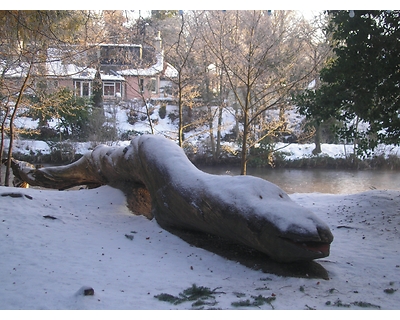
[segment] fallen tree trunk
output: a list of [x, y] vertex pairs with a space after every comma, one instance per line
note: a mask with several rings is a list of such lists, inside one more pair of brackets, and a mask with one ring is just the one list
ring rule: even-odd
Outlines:
[[333, 237], [328, 226], [311, 212], [295, 203], [283, 190], [263, 179], [250, 176], [218, 176], [205, 173], [197, 169], [187, 158], [182, 149], [173, 142], [160, 136], [144, 135], [133, 139], [128, 147], [115, 147], [99, 146], [76, 162], [66, 166], [38, 168], [23, 162], [15, 162], [14, 169], [18, 171], [19, 177], [31, 185], [60, 189], [81, 185], [97, 186], [107, 184], [123, 190], [132, 201], [130, 208], [137, 213], [144, 214], [150, 218], [154, 217], [160, 225], [167, 230], [174, 229], [194, 230], [212, 234], [243, 244], [265, 253], [277, 261], [284, 262], [303, 260], [311, 260], [328, 256]]

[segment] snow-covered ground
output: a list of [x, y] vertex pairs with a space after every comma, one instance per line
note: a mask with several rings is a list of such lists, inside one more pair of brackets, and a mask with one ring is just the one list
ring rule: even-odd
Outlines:
[[[95, 189], [59, 191], [34, 189], [0, 188], [0, 310], [63, 309], [161, 310], [170, 309], [197, 309], [196, 300], [173, 304], [157, 299], [157, 295], [168, 294], [176, 297], [194, 285], [216, 290], [203, 308], [258, 310], [278, 309], [283, 310], [395, 310], [400, 308], [400, 253], [400, 190], [375, 190], [354, 194], [295, 193], [289, 196], [297, 203], [311, 210], [328, 224], [335, 238], [332, 244], [330, 256], [317, 261], [328, 273], [329, 279], [283, 277], [250, 268], [189, 244], [159, 227], [156, 221], [133, 215], [126, 206], [126, 199], [120, 191], [107, 186]], [[40, 150], [43, 154], [50, 151], [46, 142], [18, 140], [14, 149], [26, 152]], [[290, 144], [285, 150], [292, 159], [311, 156], [313, 145]], [[127, 124], [124, 112], [117, 115], [119, 130], [148, 131], [146, 123], [133, 127]], [[344, 145], [322, 145], [322, 153], [334, 157], [344, 156]], [[168, 118], [158, 120], [156, 132], [173, 136], [174, 128]], [[93, 147], [91, 143], [76, 143], [76, 152], [83, 153]], [[19, 119], [21, 127], [36, 126], [28, 119]], [[385, 153], [397, 154], [398, 148], [386, 147]], [[83, 292], [87, 288], [92, 288], [95, 294], [85, 296]], [[116, 141], [116, 145], [126, 145], [130, 141]], [[18, 193], [21, 197], [7, 197], [8, 193]]]
[[[106, 106], [107, 114], [109, 118], [115, 119], [115, 125], [119, 135], [128, 132], [134, 132], [144, 134], [151, 133], [150, 126], [148, 120], [138, 121], [133, 125], [129, 123], [127, 113], [129, 108], [120, 106], [115, 107]], [[167, 116], [163, 119], [159, 115], [159, 106], [152, 107], [152, 113], [151, 118], [153, 122], [154, 133], [162, 135], [173, 140], [177, 141], [177, 120], [172, 121], [168, 115], [173, 113], [177, 114], [177, 107], [172, 105], [166, 105]], [[275, 145], [275, 149], [284, 152], [284, 157], [288, 160], [292, 160], [313, 157], [312, 151], [316, 145], [311, 143], [305, 144], [291, 143], [291, 144], [280, 142]], [[44, 141], [30, 140], [20, 140], [16, 139], [13, 151], [25, 154], [34, 153], [49, 154], [51, 151], [49, 144]], [[185, 134], [185, 141], [200, 149], [204, 148], [209, 142], [210, 131], [208, 125], [203, 125]], [[322, 153], [318, 156], [328, 156], [334, 158], [344, 158], [353, 152], [353, 145], [333, 144], [321, 144]], [[234, 110], [226, 108], [223, 113], [221, 132], [222, 137], [229, 133], [235, 125]], [[288, 121], [288, 127], [295, 133], [299, 133], [304, 117], [300, 116], [294, 109], [289, 109], [286, 114]], [[379, 145], [374, 152], [375, 155], [388, 155], [400, 156], [400, 147], [389, 145]], [[16, 126], [20, 128], [32, 129], [37, 128], [38, 122], [26, 117], [18, 117], [16, 120]], [[98, 143], [92, 142], [83, 142], [85, 143], [72, 142], [76, 153], [83, 154], [94, 147]], [[227, 148], [235, 152], [240, 150], [238, 146], [229, 142], [222, 142]], [[118, 141], [112, 141], [106, 143], [109, 145], [128, 145], [130, 141]], [[270, 115], [271, 119], [275, 119], [279, 116], [277, 111], [271, 110]], [[218, 126], [218, 119], [215, 117], [213, 126], [214, 130], [213, 134], [216, 136], [216, 129]], [[50, 127], [57, 126], [57, 121], [53, 120], [49, 124]], [[146, 114], [145, 108], [138, 109], [139, 114]], [[6, 141], [6, 150], [8, 146], [8, 142]]]
[[[311, 210], [328, 224], [334, 235], [330, 256], [317, 262], [328, 271], [329, 280], [304, 278], [284, 277], [257, 271], [202, 249], [192, 246], [159, 227], [155, 221], [131, 214], [126, 206], [126, 200], [123, 193], [106, 185], [97, 189], [60, 191], [0, 187], [1, 202], [0, 217], [0, 309], [112, 309], [131, 310], [196, 309], [195, 300], [174, 304], [159, 300], [155, 296], [166, 293], [176, 297], [193, 285], [206, 287], [216, 292], [204, 308], [259, 310], [281, 309], [288, 310], [324, 309], [335, 310], [394, 310], [399, 308], [400, 270], [400, 191], [375, 190], [352, 195], [304, 194], [292, 194], [291, 198], [299, 204]], [[94, 295], [84, 296], [84, 288], [93, 288]], [[251, 305], [237, 307], [234, 303], [247, 302]], [[22, 197], [5, 196], [11, 192], [21, 194]], [[257, 301], [266, 302], [255, 307]]]

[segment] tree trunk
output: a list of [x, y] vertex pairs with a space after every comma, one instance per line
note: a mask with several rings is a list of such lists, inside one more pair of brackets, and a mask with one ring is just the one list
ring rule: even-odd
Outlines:
[[[246, 175], [247, 173], [247, 140], [249, 127], [245, 125], [244, 124], [243, 133], [243, 138], [241, 154], [241, 175]], [[247, 113], [245, 111], [245, 122], [247, 118]]]
[[210, 143], [212, 155], [213, 159], [215, 160], [217, 159], [216, 152], [215, 141], [214, 137], [213, 122], [214, 118], [213, 116], [212, 107], [209, 105], [207, 105], [208, 113], [209, 134], [210, 138]]
[[5, 137], [5, 125], [7, 118], [9, 114], [10, 108], [8, 104], [8, 102], [6, 106], [5, 105], [4, 117], [2, 121], [1, 127], [1, 131], [0, 150], [0, 184], [1, 186], [3, 174], [2, 173], [2, 168], [3, 160], [2, 156], [3, 157]]
[[179, 91], [178, 94], [178, 110], [179, 114], [178, 131], [178, 143], [181, 148], [183, 144], [183, 125], [184, 127], [183, 120], [183, 108], [182, 95], [181, 78], [181, 74], [179, 73], [178, 79], [179, 77], [178, 84]]
[[241, 175], [246, 175], [247, 173], [247, 163], [248, 144], [247, 142], [250, 129], [249, 117], [250, 105], [251, 101], [250, 100], [250, 88], [247, 88], [245, 104], [243, 110], [244, 115], [243, 132], [243, 139], [241, 157]]
[[30, 63], [28, 70], [21, 88], [10, 119], [10, 139], [9, 143], [8, 156], [6, 165], [5, 180], [5, 186], [9, 186], [11, 163], [13, 147], [14, 139], [14, 122], [17, 112], [19, 106], [26, 87], [27, 87], [28, 81], [30, 77], [30, 73], [32, 69], [32, 63]]
[[218, 119], [217, 138], [216, 159], [218, 159], [221, 153], [221, 135], [223, 115], [223, 111], [225, 104], [223, 97], [223, 72], [221, 68], [219, 76], [219, 98]]
[[[243, 244], [267, 254], [273, 259], [283, 262], [321, 258], [329, 255], [329, 248], [333, 237], [327, 225], [306, 209], [294, 203], [284, 191], [263, 179], [250, 176], [220, 176], [207, 174], [197, 169], [188, 159], [181, 148], [171, 141], [160, 136], [152, 135], [143, 135], [132, 140], [129, 147], [117, 147], [99, 146], [76, 162], [66, 166], [41, 168], [37, 169], [26, 163], [14, 161], [14, 170], [25, 181], [32, 185], [39, 185], [44, 187], [63, 189], [78, 185], [87, 184], [93, 186], [105, 184], [121, 189], [127, 194], [128, 200], [134, 198], [133, 206], [146, 203], [151, 204], [151, 212], [146, 212], [149, 217], [154, 217], [161, 226], [167, 230], [193, 230], [215, 235]], [[138, 206], [135, 211], [142, 211]]]
[[218, 120], [217, 137], [216, 155], [216, 159], [218, 159], [221, 153], [221, 136], [223, 111], [223, 106], [220, 105], [219, 107]]
[[321, 153], [322, 152], [321, 147], [321, 124], [319, 121], [316, 125], [315, 130], [316, 128], [314, 139], [315, 147], [313, 151], [311, 152], [315, 155], [317, 155]]

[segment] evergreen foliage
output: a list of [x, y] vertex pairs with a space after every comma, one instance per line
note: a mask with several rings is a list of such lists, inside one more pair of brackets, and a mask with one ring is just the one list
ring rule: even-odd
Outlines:
[[155, 296], [158, 300], [167, 302], [171, 303], [175, 305], [180, 304], [187, 301], [195, 301], [192, 303], [192, 307], [201, 307], [205, 305], [215, 305], [216, 303], [214, 295], [225, 293], [216, 291], [219, 287], [212, 290], [208, 287], [198, 286], [194, 283], [192, 286], [184, 290], [183, 292], [179, 293], [179, 296], [174, 296], [170, 294], [164, 293]]
[[166, 116], [166, 105], [162, 105], [161, 107], [160, 105], [159, 111], [159, 115], [161, 119], [164, 119]]
[[103, 86], [99, 69], [98, 69], [95, 75], [93, 82], [93, 96], [92, 98], [93, 102], [93, 106], [96, 108], [101, 108], [103, 105]]
[[[335, 57], [321, 70], [321, 87], [315, 90], [307, 90], [295, 99], [301, 113], [318, 122], [326, 121], [332, 117], [340, 121], [343, 125], [334, 127], [341, 139], [352, 141], [357, 145], [359, 154], [375, 148], [378, 143], [399, 144], [400, 130], [399, 100], [400, 96], [400, 75], [399, 71], [400, 59], [400, 11], [374, 10], [355, 11], [355, 16], [351, 18], [348, 11], [329, 11], [330, 21], [327, 28], [332, 35]], [[359, 129], [363, 123], [363, 130]]]
[[67, 88], [63, 87], [51, 93], [44, 93], [39, 96], [37, 95], [29, 97], [31, 104], [28, 114], [30, 116], [34, 119], [38, 119], [39, 123], [42, 128], [48, 128], [48, 121], [55, 119], [59, 122], [56, 127], [57, 133], [65, 138], [72, 138], [78, 140], [85, 140], [88, 135], [88, 126], [90, 115], [90, 109], [89, 100], [81, 97], [75, 97], [72, 91]]

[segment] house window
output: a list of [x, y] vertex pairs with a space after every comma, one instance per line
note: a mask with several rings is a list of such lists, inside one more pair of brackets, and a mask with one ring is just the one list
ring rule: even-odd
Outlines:
[[141, 78], [139, 80], [139, 88], [140, 92], [144, 92], [144, 80], [145, 79]]
[[113, 82], [104, 82], [103, 88], [103, 92], [104, 96], [110, 96], [114, 97], [115, 95], [115, 83]]
[[151, 78], [150, 85], [150, 91], [153, 93], [157, 93], [157, 85], [156, 87], [157, 82], [155, 78]]
[[113, 97], [121, 98], [122, 96], [122, 86], [121, 82], [104, 82], [103, 85], [103, 95], [108, 98]]
[[75, 90], [75, 95], [81, 96], [80, 91], [81, 82], [80, 81], [76, 81], [74, 85], [74, 90], [75, 88], [74, 92]]
[[89, 82], [83, 82], [82, 85], [82, 96], [89, 96], [90, 94], [90, 87]]
[[122, 97], [122, 91], [121, 84], [122, 83], [119, 82], [115, 83], [115, 96], [118, 97]]
[[75, 91], [75, 95], [79, 96], [86, 97], [90, 96], [91, 92], [91, 83], [88, 81], [75, 81], [75, 86], [74, 84]]

